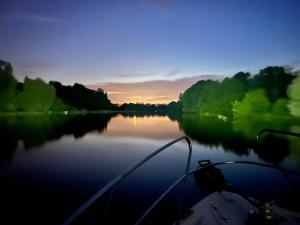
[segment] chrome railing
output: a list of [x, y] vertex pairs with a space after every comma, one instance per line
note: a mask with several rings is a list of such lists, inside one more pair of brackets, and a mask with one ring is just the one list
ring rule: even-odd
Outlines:
[[186, 136], [182, 136], [172, 141], [161, 147], [138, 162], [120, 174], [112, 180], [101, 189], [97, 192], [89, 199], [83, 204], [73, 213], [64, 221], [63, 225], [68, 225], [75, 221], [82, 213], [86, 210], [96, 201], [102, 196], [109, 191], [112, 191], [116, 185], [138, 168], [146, 162], [164, 150], [178, 142], [182, 140], [186, 140], [188, 145], [188, 149], [189, 153], [188, 156], [185, 170], [185, 174], [178, 179], [151, 205], [149, 209], [145, 211], [145, 212], [136, 223], [136, 225], [140, 224], [143, 220], [168, 193], [177, 185], [182, 181], [186, 179], [189, 174], [189, 170], [192, 151], [192, 147], [190, 139]]
[[[226, 164], [244, 164], [253, 165], [271, 168], [277, 169], [282, 171], [296, 175], [300, 175], [300, 173], [298, 172], [286, 169], [276, 166], [268, 164], [248, 161], [231, 161], [219, 162], [208, 164], [199, 168], [194, 169], [190, 171], [189, 169], [192, 151], [192, 147], [190, 139], [186, 136], [183, 136], [168, 143], [147, 156], [120, 174], [112, 180], [101, 189], [97, 192], [66, 219], [63, 225], [68, 225], [75, 221], [82, 213], [86, 210], [96, 201], [102, 196], [109, 191], [112, 191], [116, 185], [142, 165], [149, 160], [164, 150], [178, 142], [182, 140], [186, 140], [188, 145], [189, 152], [184, 175], [177, 179], [166, 191], [161, 194], [143, 214], [137, 221], [135, 225], [140, 225], [150, 212], [159, 204], [161, 200], [181, 182], [184, 181], [183, 192], [184, 195], [185, 181], [187, 177], [191, 175], [197, 171], [201, 170], [210, 166], [218, 166]], [[257, 133], [257, 140], [260, 144], [262, 134], [267, 132], [279, 134], [283, 134], [293, 136], [300, 137], [300, 134], [291, 132], [283, 131], [272, 129], [263, 129]], [[180, 218], [178, 218], [175, 224], [180, 224]], [[182, 211], [182, 206], [180, 204], [181, 213]], [[113, 198], [110, 195], [109, 199]], [[181, 204], [182, 204], [183, 200], [182, 199]], [[111, 192], [112, 196], [113, 192]]]
[[[276, 166], [276, 165], [269, 164], [250, 161], [237, 160], [235, 161], [226, 161], [211, 163], [209, 163], [205, 165], [194, 169], [189, 172], [190, 176], [191, 175], [197, 171], [202, 170], [211, 166], [229, 165], [238, 164], [242, 164], [259, 166], [279, 170], [283, 172], [287, 172], [287, 173], [295, 175], [300, 176], [300, 172], [284, 168]], [[206, 159], [205, 161], [207, 161]]]
[[260, 143], [262, 134], [264, 133], [268, 133], [281, 134], [291, 136], [300, 137], [300, 134], [298, 133], [286, 131], [279, 130], [273, 129], [266, 128], [268, 129], [263, 129], [258, 132], [257, 135], [257, 142]]

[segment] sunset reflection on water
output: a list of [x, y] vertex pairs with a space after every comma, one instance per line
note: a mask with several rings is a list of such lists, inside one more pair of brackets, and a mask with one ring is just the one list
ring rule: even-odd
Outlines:
[[122, 115], [119, 115], [112, 120], [111, 120], [107, 127], [106, 132], [101, 135], [112, 136], [125, 136], [129, 137], [130, 136], [147, 138], [154, 139], [173, 139], [184, 134], [179, 128], [178, 122], [172, 121], [167, 117], [165, 116], [137, 117], [137, 116], [130, 117], [126, 117]]

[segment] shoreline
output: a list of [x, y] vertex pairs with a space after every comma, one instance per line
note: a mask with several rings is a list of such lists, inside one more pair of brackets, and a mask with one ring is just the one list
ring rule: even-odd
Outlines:
[[109, 110], [103, 110], [91, 111], [83, 110], [80, 110], [76, 111], [55, 111], [37, 112], [0, 112], [0, 116], [20, 116], [43, 115], [77, 115], [82, 114], [80, 115], [91, 114], [105, 114], [116, 113], [119, 111]]

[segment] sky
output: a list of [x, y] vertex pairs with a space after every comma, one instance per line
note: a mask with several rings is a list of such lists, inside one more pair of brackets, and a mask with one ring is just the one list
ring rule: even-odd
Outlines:
[[164, 103], [178, 99], [179, 94], [198, 80], [210, 78], [217, 79], [226, 76], [230, 76], [239, 71], [255, 73], [266, 66], [275, 65], [288, 65], [300, 69], [300, 0], [129, 0], [25, 0], [0, 0], [0, 59], [11, 62], [14, 68], [14, 74], [21, 81], [27, 75], [32, 78], [39, 77], [47, 81], [56, 80], [66, 84], [81, 83], [90, 88], [103, 88], [114, 103], [137, 102]]

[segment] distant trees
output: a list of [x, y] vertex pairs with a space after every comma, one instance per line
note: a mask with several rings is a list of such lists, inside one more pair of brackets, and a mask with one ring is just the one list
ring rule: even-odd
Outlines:
[[0, 107], [1, 111], [12, 111], [16, 110], [16, 93], [17, 81], [12, 74], [12, 68], [10, 64], [10, 63], [0, 60]]
[[[182, 99], [182, 109], [184, 113], [196, 113], [202, 115], [219, 115], [238, 118], [245, 117], [254, 117], [263, 114], [273, 116], [285, 116], [289, 115], [289, 109], [291, 110], [293, 115], [300, 115], [300, 94], [298, 90], [300, 90], [300, 80], [299, 85], [295, 79], [296, 76], [282, 67], [271, 66], [263, 69], [255, 76], [251, 76], [250, 73], [240, 72], [236, 74], [231, 78], [226, 78], [222, 81], [203, 80], [193, 85], [184, 92]], [[291, 85], [290, 89], [288, 97], [288, 88]], [[289, 96], [292, 100], [287, 100]], [[288, 103], [290, 107], [286, 107]]]
[[76, 83], [72, 86], [65, 86], [63, 85], [59, 82], [55, 81], [51, 81], [50, 84], [54, 87], [55, 87], [57, 97], [59, 97], [65, 104], [78, 109], [96, 110], [107, 109], [114, 109], [117, 107], [112, 104], [108, 98], [106, 93], [101, 89], [96, 90], [98, 91], [88, 89], [82, 85], [77, 83]]
[[115, 107], [109, 100], [106, 93], [101, 88], [96, 91], [85, 88], [82, 84], [75, 84], [72, 86], [64, 86], [58, 82], [54, 81], [49, 84], [38, 78], [36, 79], [25, 78], [23, 83], [17, 81], [13, 75], [13, 70], [11, 64], [0, 59], [0, 111], [10, 112], [17, 111], [37, 112], [54, 111], [76, 110], [81, 109], [91, 110], [112, 109]]
[[244, 95], [245, 89], [245, 85], [241, 79], [235, 77], [233, 78], [227, 78], [222, 82], [207, 80], [209, 81], [200, 81], [189, 89], [183, 94], [183, 98], [182, 104], [184, 112], [195, 112], [201, 114], [213, 114], [232, 115], [232, 108], [231, 103], [236, 100], [240, 100]]
[[284, 67], [272, 66], [260, 70], [259, 74], [254, 76], [255, 85], [254, 88], [262, 88], [266, 90], [266, 94], [270, 101], [274, 102], [278, 99], [283, 98], [287, 98], [287, 89], [290, 84], [295, 77], [295, 76], [291, 74], [286, 72]]
[[97, 90], [91, 90], [80, 84], [76, 83], [72, 86], [66, 86], [56, 81], [52, 81], [48, 84], [40, 79], [31, 79], [26, 77], [23, 83], [17, 81], [13, 75], [13, 69], [10, 63], [0, 60], [0, 111], [26, 111], [35, 112], [54, 111], [77, 110], [119, 110], [135, 112], [140, 111], [152, 114], [157, 112], [174, 116], [181, 116], [181, 113], [193, 113], [199, 115], [213, 115], [237, 118], [263, 116], [300, 116], [300, 74], [296, 77], [292, 70], [287, 70], [283, 67], [273, 66], [267, 67], [259, 71], [260, 72], [252, 77], [250, 73], [244, 72], [239, 72], [230, 78], [226, 78], [222, 81], [202, 80], [193, 85], [182, 94], [181, 93], [178, 101], [171, 102], [167, 105], [139, 104], [124, 104], [118, 108], [110, 102], [106, 93], [100, 88]]
[[133, 112], [138, 111], [147, 113], [152, 114], [156, 114], [154, 113], [165, 111], [167, 109], [167, 105], [162, 104], [158, 105], [152, 104], [142, 104], [136, 103], [138, 104], [130, 103], [123, 103], [119, 108], [119, 110], [125, 111], [129, 111]]
[[182, 108], [182, 101], [178, 100], [180, 101], [174, 102], [176, 101], [173, 101], [168, 104], [166, 108], [167, 112], [172, 113], [180, 113]]

